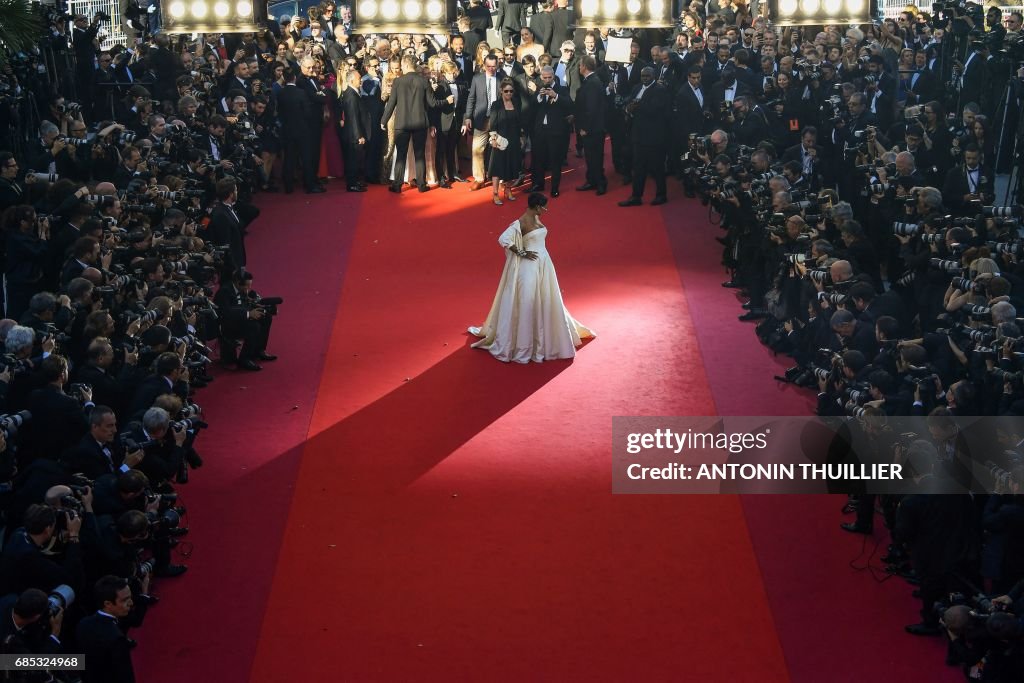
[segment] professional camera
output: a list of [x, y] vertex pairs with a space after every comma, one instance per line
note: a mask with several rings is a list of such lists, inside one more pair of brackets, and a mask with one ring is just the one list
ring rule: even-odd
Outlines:
[[31, 411], [23, 410], [16, 413], [0, 415], [0, 431], [2, 431], [6, 439], [10, 440], [17, 435], [18, 431], [25, 423], [30, 421], [32, 417]]
[[54, 617], [63, 610], [65, 610], [75, 602], [76, 596], [75, 591], [69, 585], [61, 584], [52, 589], [48, 594], [49, 616]]

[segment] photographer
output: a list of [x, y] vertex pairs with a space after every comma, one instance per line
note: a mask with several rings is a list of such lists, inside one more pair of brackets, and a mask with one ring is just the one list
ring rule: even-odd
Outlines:
[[104, 475], [121, 472], [127, 472], [141, 463], [145, 452], [139, 448], [126, 453], [122, 443], [117, 438], [117, 421], [113, 410], [103, 405], [97, 405], [90, 414], [89, 423], [89, 434], [85, 435], [78, 444], [65, 452], [61, 457], [61, 461], [68, 471], [80, 474], [90, 480], [95, 480]]
[[83, 619], [76, 630], [77, 640], [89, 664], [83, 676], [84, 683], [134, 683], [136, 679], [131, 658], [132, 643], [119, 626], [119, 620], [127, 618], [134, 608], [133, 596], [127, 579], [113, 575], [105, 575], [98, 580], [93, 589], [93, 596], [99, 607], [97, 612]]
[[53, 611], [50, 599], [44, 591], [34, 588], [30, 588], [21, 592], [8, 595], [0, 600], [0, 653], [26, 655], [52, 655], [61, 652], [61, 644], [60, 637], [63, 624], [64, 608]]
[[[69, 585], [77, 591], [82, 589], [84, 578], [84, 566], [79, 534], [83, 523], [83, 518], [66, 509], [59, 514], [53, 507], [43, 504], [33, 504], [26, 510], [22, 526], [14, 530], [4, 547], [0, 562], [0, 594], [23, 591], [29, 587], [49, 591], [60, 585]], [[61, 544], [59, 556], [53, 552]]]
[[63, 386], [69, 383], [67, 360], [61, 356], [54, 354], [45, 358], [40, 365], [40, 378], [46, 385], [30, 394], [29, 409], [33, 416], [34, 453], [39, 457], [56, 458], [68, 448], [77, 442], [88, 429], [88, 411], [93, 407], [91, 387], [71, 386], [76, 398], [64, 393]]
[[256, 361], [272, 361], [277, 358], [266, 351], [273, 319], [277, 304], [269, 300], [264, 301], [252, 288], [253, 275], [245, 270], [233, 271], [231, 282], [223, 284], [216, 294], [214, 301], [221, 313], [222, 361], [230, 363], [233, 359], [232, 353], [241, 341], [241, 350], [237, 352], [237, 364], [240, 369], [257, 371], [263, 368]]

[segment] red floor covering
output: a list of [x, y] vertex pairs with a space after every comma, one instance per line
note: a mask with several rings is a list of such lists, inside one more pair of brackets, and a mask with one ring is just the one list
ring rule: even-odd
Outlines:
[[194, 670], [202, 681], [618, 679], [752, 681], [881, 679], [942, 680], [941, 658], [933, 642], [913, 641], [899, 632], [914, 610], [906, 586], [878, 585], [845, 566], [860, 545], [840, 532], [836, 498], [614, 496], [610, 495], [610, 417], [625, 414], [762, 414], [801, 414], [807, 400], [772, 383], [773, 366], [748, 326], [735, 322], [738, 305], [718, 284], [723, 278], [700, 209], [676, 197], [666, 208], [617, 209], [621, 188], [602, 198], [570, 191], [578, 173], [570, 172], [547, 218], [549, 244], [570, 311], [599, 334], [572, 361], [508, 367], [469, 347], [464, 327], [483, 321], [504, 259], [495, 238], [522, 210], [524, 201], [493, 207], [487, 193], [459, 189], [396, 197], [377, 188], [362, 197], [341, 192], [336, 182], [327, 195], [264, 198], [264, 213], [248, 241], [260, 291], [287, 298], [271, 344], [283, 358], [257, 375], [224, 374], [200, 396], [215, 426], [200, 444], [208, 463], [183, 490], [192, 514], [190, 573], [158, 586], [164, 601], [151, 612], [134, 659], [142, 681], [176, 681]]

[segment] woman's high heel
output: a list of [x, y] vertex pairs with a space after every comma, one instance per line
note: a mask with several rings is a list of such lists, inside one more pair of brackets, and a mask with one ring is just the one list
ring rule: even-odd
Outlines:
[[510, 187], [508, 183], [504, 183], [504, 197], [506, 201], [514, 201], [518, 198], [513, 195]]
[[493, 194], [493, 203], [498, 206], [502, 206], [504, 204], [503, 203], [499, 197], [498, 193], [496, 190]]

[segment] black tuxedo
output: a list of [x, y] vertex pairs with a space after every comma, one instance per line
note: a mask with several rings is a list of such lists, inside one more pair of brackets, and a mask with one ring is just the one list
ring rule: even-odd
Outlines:
[[11, 206], [24, 203], [30, 203], [29, 198], [29, 193], [24, 185], [15, 181], [0, 178], [0, 213]]
[[311, 103], [307, 121], [309, 141], [313, 165], [313, 169], [318, 169], [320, 164], [321, 144], [323, 125], [324, 107], [329, 101], [329, 94], [316, 79], [301, 74], [296, 77], [296, 86], [305, 91]]
[[554, 26], [551, 13], [542, 11], [532, 15], [529, 21], [529, 27], [532, 31], [534, 35], [534, 41], [544, 47], [546, 53], [551, 54], [551, 44]]
[[212, 210], [206, 232], [206, 238], [215, 245], [227, 245], [235, 267], [242, 267], [246, 265], [246, 253], [243, 232], [245, 228], [236, 210], [222, 203], [218, 203]]
[[183, 398], [187, 397], [187, 390], [184, 383], [174, 385], [164, 376], [153, 375], [145, 379], [137, 388], [130, 409], [132, 419], [141, 419], [146, 410], [152, 407], [158, 397], [165, 394], [175, 394]]
[[391, 94], [385, 107], [382, 119], [382, 126], [386, 126], [392, 115], [395, 114], [395, 148], [396, 152], [394, 185], [399, 186], [404, 182], [408, 146], [411, 138], [415, 160], [416, 180], [421, 190], [426, 188], [425, 146], [429, 119], [428, 110], [433, 107], [439, 107], [445, 101], [435, 98], [429, 82], [418, 73], [404, 74], [394, 81]]
[[[366, 145], [369, 136], [365, 128], [366, 119], [362, 109], [362, 99], [356, 90], [346, 87], [342, 94], [339, 102], [344, 124], [341, 129], [341, 140], [344, 157], [346, 180], [349, 187], [356, 185], [360, 180], [363, 168]], [[358, 144], [361, 137], [364, 144]]]
[[553, 88], [557, 95], [557, 100], [553, 102], [547, 97], [535, 96], [533, 133], [531, 137], [532, 145], [532, 185], [543, 186], [545, 172], [550, 171], [552, 176], [551, 191], [558, 191], [560, 186], [562, 167], [569, 145], [569, 122], [565, 119], [573, 113], [573, 103], [567, 88], [561, 85], [554, 85]]
[[317, 167], [313, 156], [315, 147], [318, 152], [319, 136], [313, 134], [309, 126], [317, 106], [308, 92], [294, 84], [287, 84], [279, 90], [277, 97], [278, 116], [282, 124], [281, 130], [285, 155], [284, 173], [284, 184], [286, 191], [291, 191], [296, 167], [300, 161], [304, 188], [308, 191], [316, 187]]
[[90, 384], [93, 389], [93, 400], [96, 405], [106, 406], [114, 410], [119, 420], [127, 418], [128, 399], [132, 391], [134, 370], [131, 366], [125, 365], [119, 376], [115, 378], [104, 369], [91, 364], [86, 364], [79, 367], [75, 375], [75, 381]]
[[[432, 122], [437, 132], [435, 152], [435, 169], [439, 179], [450, 180], [459, 174], [457, 155], [458, 142], [461, 136], [461, 127], [466, 100], [466, 85], [458, 80], [451, 83], [442, 79], [435, 90], [435, 97], [443, 103], [441, 107], [433, 110]], [[453, 104], [445, 101], [454, 88], [457, 100]]]
[[667, 193], [665, 178], [665, 156], [667, 148], [669, 118], [671, 114], [671, 96], [667, 88], [655, 81], [645, 88], [641, 85], [636, 86], [630, 94], [625, 108], [630, 120], [630, 136], [633, 149], [633, 178], [632, 197], [642, 198], [647, 176], [652, 175], [655, 181], [657, 197], [664, 197]]
[[659, 61], [651, 65], [655, 72], [655, 79], [663, 82], [671, 94], [673, 92], [686, 82], [686, 66], [683, 59], [674, 53], [669, 53], [669, 62]]
[[587, 183], [601, 189], [605, 188], [607, 184], [604, 172], [604, 140], [606, 131], [607, 103], [604, 85], [594, 72], [583, 79], [575, 103], [575, 124], [578, 140], [583, 130], [582, 140], [587, 170]]
[[81, 473], [89, 479], [94, 480], [106, 474], [116, 474], [123, 463], [124, 453], [120, 442], [116, 440], [109, 444], [102, 445], [93, 438], [91, 434], [86, 434], [77, 445], [65, 452], [61, 457], [62, 464], [72, 473]]
[[497, 74], [500, 79], [506, 77], [515, 79], [515, 77], [525, 73], [523, 66], [518, 62], [513, 62], [510, 66], [503, 62], [499, 62], [499, 66]]
[[83, 683], [136, 683], [131, 657], [131, 649], [127, 638], [114, 618], [97, 612], [83, 619], [78, 625], [76, 632], [78, 644], [88, 662], [88, 667], [83, 673]]
[[351, 41], [344, 44], [335, 40], [327, 42], [327, 55], [334, 66], [335, 70], [339, 70], [341, 64], [346, 58], [354, 55], [356, 51], [354, 45]]
[[464, 50], [463, 54], [459, 56], [452, 53], [451, 56], [453, 62], [459, 67], [460, 71], [456, 78], [457, 81], [467, 86], [473, 77], [473, 59], [467, 50]]
[[994, 199], [993, 173], [991, 168], [986, 168], [980, 165], [969, 179], [966, 164], [961, 164], [947, 171], [942, 190], [943, 203], [954, 213], [962, 216], [975, 215], [980, 209], [964, 201], [964, 196], [973, 193], [981, 194], [982, 204], [990, 204]]
[[699, 135], [704, 133], [709, 119], [706, 115], [711, 100], [706, 89], [702, 85], [700, 89], [703, 99], [703, 105], [698, 99], [688, 81], [678, 88], [674, 99], [672, 125], [670, 167], [675, 167], [679, 158], [687, 149], [690, 135], [695, 134]]
[[526, 23], [527, 7], [526, 3], [510, 2], [506, 0], [498, 0], [497, 5], [497, 13], [495, 19], [495, 27], [500, 33], [502, 37], [502, 44], [513, 42], [518, 44], [519, 32]]
[[560, 47], [562, 42], [573, 37], [573, 33], [571, 27], [573, 23], [572, 12], [564, 8], [554, 8], [549, 14], [551, 15], [552, 31], [550, 42], [547, 46], [547, 52], [556, 58], [560, 53]]
[[272, 316], [265, 316], [259, 320], [249, 317], [247, 301], [231, 282], [226, 282], [219, 288], [214, 297], [214, 302], [221, 315], [221, 342], [222, 356], [227, 348], [230, 357], [234, 356], [236, 341], [242, 341], [243, 345], [241, 351], [238, 355], [238, 360], [258, 360], [260, 355], [266, 350], [272, 322]]
[[72, 445], [88, 430], [86, 415], [79, 401], [52, 385], [47, 385], [32, 392], [29, 401], [29, 409], [33, 416], [31, 427], [36, 454], [41, 457], [55, 458]]

